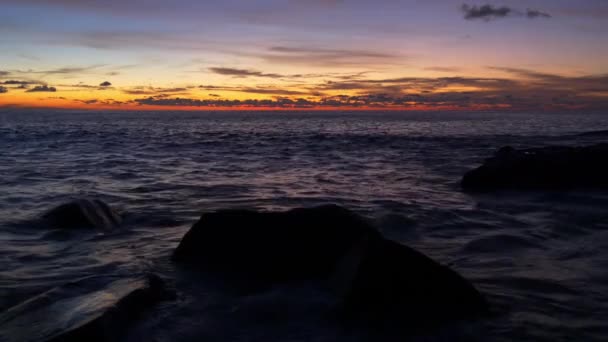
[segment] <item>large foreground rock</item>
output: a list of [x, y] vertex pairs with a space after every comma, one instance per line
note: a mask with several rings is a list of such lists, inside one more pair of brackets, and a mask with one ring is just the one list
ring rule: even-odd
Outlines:
[[122, 278], [107, 276], [85, 278], [50, 290], [9, 309], [0, 316], [0, 342], [67, 341], [81, 342], [110, 341], [117, 340], [132, 321], [165, 296], [163, 281], [156, 276], [150, 275], [145, 277], [129, 278]]
[[361, 218], [348, 210], [335, 206], [325, 206], [309, 209], [296, 209], [285, 212], [259, 212], [244, 210], [223, 210], [206, 214], [188, 231], [174, 252], [173, 259], [178, 262], [194, 264], [199, 268], [238, 275], [244, 275], [253, 280], [276, 282], [327, 277], [334, 269], [336, 261], [347, 252], [354, 242], [365, 236], [374, 235], [379, 238], [379, 233], [373, 229]]
[[292, 210], [284, 212], [260, 212], [240, 210], [224, 210], [203, 215], [184, 237], [174, 253], [173, 258], [176, 262], [187, 264], [201, 270], [231, 276], [241, 276], [240, 285], [265, 283], [269, 284], [297, 280], [319, 280], [334, 290], [345, 313], [370, 318], [391, 317], [408, 319], [411, 324], [428, 323], [441, 323], [447, 320], [471, 317], [485, 313], [487, 306], [484, 297], [467, 281], [455, 272], [408, 247], [386, 239], [362, 218], [346, 209], [335, 206], [324, 206], [313, 208]]
[[608, 188], [608, 144], [599, 144], [585, 147], [571, 147], [559, 146], [517, 150], [511, 147], [504, 147], [497, 151], [493, 157], [486, 160], [483, 165], [465, 174], [461, 182], [463, 189], [477, 191], [500, 189], [553, 189], [558, 190], [576, 188]]
[[42, 215], [42, 218], [45, 223], [54, 228], [97, 228], [107, 230], [116, 228], [121, 222], [121, 218], [118, 213], [105, 203], [100, 200], [94, 199], [79, 199], [58, 206]]

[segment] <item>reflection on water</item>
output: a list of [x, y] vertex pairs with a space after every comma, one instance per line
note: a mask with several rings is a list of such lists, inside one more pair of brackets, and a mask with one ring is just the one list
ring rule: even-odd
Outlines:
[[[582, 144], [606, 141], [603, 135], [576, 135], [581, 132], [608, 129], [608, 121], [601, 115], [530, 114], [384, 113], [5, 113], [0, 113], [0, 176], [0, 241], [0, 310], [73, 279], [91, 275], [136, 273], [151, 270], [176, 280], [182, 290], [182, 300], [162, 305], [134, 334], [152, 334], [167, 341], [176, 336], [211, 338], [246, 336], [251, 340], [319, 340], [356, 340], [361, 336], [332, 330], [315, 309], [324, 296], [301, 289], [282, 291], [238, 299], [215, 289], [189, 286], [188, 276], [176, 274], [167, 257], [192, 222], [204, 211], [227, 207], [280, 209], [328, 203], [339, 203], [374, 219], [383, 233], [449, 264], [486, 292], [501, 314], [459, 333], [484, 340], [600, 340], [608, 335], [604, 320], [608, 315], [608, 229], [608, 194], [602, 192], [465, 194], [458, 189], [460, 176], [501, 146], [530, 147], [552, 144]], [[77, 196], [95, 196], [119, 208], [125, 215], [127, 231], [115, 233], [41, 231], [24, 221], [61, 202]]]

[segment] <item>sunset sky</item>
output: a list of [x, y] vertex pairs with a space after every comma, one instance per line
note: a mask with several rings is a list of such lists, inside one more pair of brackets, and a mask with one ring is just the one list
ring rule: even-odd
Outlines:
[[235, 109], [246, 108], [365, 109], [370, 108], [432, 110], [460, 109], [525, 110], [583, 109], [590, 110], [608, 109], [608, 0], [510, 0], [485, 2], [393, 0], [223, 0], [219, 1], [179, 0], [0, 0], [0, 107], [39, 107], [113, 109]]

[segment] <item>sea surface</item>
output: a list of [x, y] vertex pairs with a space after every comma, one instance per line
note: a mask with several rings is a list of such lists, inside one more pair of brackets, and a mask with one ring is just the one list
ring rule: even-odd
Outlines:
[[[497, 312], [490, 318], [418, 336], [420, 341], [606, 341], [608, 337], [608, 193], [600, 191], [463, 193], [458, 183], [464, 173], [482, 162], [501, 146], [536, 147], [551, 145], [577, 145], [608, 142], [608, 134], [580, 134], [608, 128], [608, 114], [553, 113], [277, 112], [78, 112], [2, 110], [0, 118], [0, 312], [35, 295], [75, 279], [91, 275], [156, 273], [167, 279], [177, 291], [177, 298], [154, 306], [133, 328], [126, 339], [146, 341], [389, 341], [391, 336], [340, 327], [325, 319], [325, 295], [299, 285], [246, 296], [235, 296], [178, 272], [168, 258], [184, 234], [203, 212], [236, 207], [276, 210], [330, 203], [341, 204], [373, 220], [385, 235], [417, 249], [458, 271], [485, 294]], [[99, 198], [121, 211], [126, 220], [122, 232], [48, 230], [28, 223], [45, 211], [68, 200], [81, 197]]]

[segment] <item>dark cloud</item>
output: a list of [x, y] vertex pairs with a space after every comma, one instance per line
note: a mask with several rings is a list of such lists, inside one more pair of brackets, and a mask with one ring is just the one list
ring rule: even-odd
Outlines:
[[109, 87], [113, 85], [110, 82], [106, 81], [103, 82], [98, 86], [103, 87]]
[[[310, 108], [361, 107], [390, 108], [395, 107], [404, 108], [422, 105], [434, 107], [465, 106], [474, 103], [470, 95], [466, 93], [449, 93], [424, 96], [417, 94], [405, 94], [398, 96], [388, 94], [379, 93], [375, 94], [366, 94], [353, 96], [349, 95], [340, 95], [324, 97], [317, 100], [301, 98], [292, 99], [278, 96], [273, 99], [259, 100], [255, 99], [239, 100], [228, 100], [220, 99], [206, 100], [187, 98], [166, 98], [150, 97], [134, 100], [138, 105], [204, 107], [240, 107], [263, 108]], [[478, 103], [484, 102], [488, 103], [497, 102], [489, 97], [483, 101], [478, 99]]]
[[541, 18], [550, 18], [551, 16], [547, 13], [534, 9], [528, 9], [524, 11], [517, 10], [506, 6], [501, 6], [499, 7], [488, 4], [479, 6], [477, 5], [472, 5], [464, 4], [460, 7], [466, 20], [474, 20], [478, 19], [486, 21], [514, 16], [524, 16], [530, 19]]
[[120, 106], [126, 104], [126, 102], [114, 100], [115, 99], [88, 99], [84, 100], [80, 99], [75, 99], [74, 102], [81, 103], [88, 105], [101, 105], [116, 106]]
[[54, 76], [58, 77], [69, 78], [84, 75], [111, 75], [118, 74], [120, 70], [136, 67], [133, 65], [124, 65], [112, 66], [104, 64], [94, 64], [96, 65], [82, 66], [69, 66], [51, 69], [43, 70], [30, 69], [26, 70], [11, 70], [10, 73], [12, 77], [27, 78], [36, 78], [40, 75], [45, 76]]
[[551, 18], [551, 15], [547, 13], [539, 11], [540, 10], [531, 9], [527, 9], [525, 14], [526, 14], [527, 17], [532, 19], [535, 18]]
[[256, 77], [279, 78], [285, 77], [284, 75], [273, 73], [264, 73], [259, 71], [247, 69], [243, 69], [220, 67], [213, 67], [209, 69], [210, 71], [217, 74], [238, 77], [247, 77], [251, 76]]
[[45, 85], [38, 85], [40, 86], [36, 86], [33, 88], [26, 91], [28, 92], [56, 92], [56, 88]]
[[65, 67], [53, 69], [36, 71], [32, 70], [24, 71], [19, 71], [22, 73], [34, 74], [55, 75], [59, 75], [64, 74], [62, 75], [75, 74], [81, 74], [88, 73], [94, 70], [106, 66], [103, 64], [94, 65], [82, 67]]
[[149, 87], [136, 87], [132, 89], [123, 89], [122, 92], [126, 94], [133, 95], [158, 95], [166, 93], [186, 93], [190, 89], [181, 87], [177, 88], [171, 88]]
[[[438, 77], [434, 78], [410, 77], [379, 79], [350, 78], [336, 79], [316, 84], [307, 84], [301, 87], [304, 91], [266, 87], [212, 86], [208, 85], [198, 87], [207, 90], [219, 90], [270, 95], [274, 97], [308, 95], [306, 105], [323, 106], [406, 106], [415, 105], [437, 107], [446, 106], [453, 107], [484, 106], [488, 108], [532, 109], [550, 106], [564, 107], [567, 103], [572, 106], [576, 105], [580, 108], [598, 108], [602, 106], [608, 107], [608, 75], [595, 75], [567, 76], [520, 68], [491, 67], [490, 69], [507, 73], [505, 77]], [[158, 105], [174, 105], [186, 100], [175, 101], [168, 96], [161, 101], [157, 98], [142, 102], [153, 102]], [[217, 106], [236, 105], [232, 102], [189, 102], [196, 106]], [[283, 101], [279, 103], [270, 103], [269, 106], [292, 106], [289, 102]], [[351, 95], [333, 96], [328, 94], [346, 91]], [[247, 106], [256, 104], [251, 101], [238, 104]]]
[[240, 88], [236, 91], [247, 93], [259, 94], [276, 95], [284, 95], [282, 96], [291, 95], [302, 95], [309, 94], [308, 92], [304, 92], [300, 91], [283, 89], [273, 88], [259, 88], [261, 87], [256, 88], [250, 87], [252, 88], [243, 87], [245, 88]]
[[284, 89], [273, 87], [260, 87], [230, 86], [220, 86], [202, 85], [198, 88], [208, 90], [221, 90], [226, 91], [247, 93], [254, 94], [259, 94], [280, 96], [301, 95], [312, 95], [310, 92], [297, 90]]
[[567, 76], [557, 75], [519, 68], [513, 68], [493, 67], [490, 69], [498, 70], [516, 75], [526, 79], [519, 87], [529, 87], [543, 88], [547, 91], [555, 90], [568, 91], [573, 93], [594, 92], [608, 94], [608, 74], [575, 76]]
[[521, 77], [539, 79], [563, 80], [564, 78], [563, 76], [531, 70], [522, 68], [502, 67], [489, 67], [489, 69], [501, 71], [513, 74]]
[[9, 92], [8, 91], [8, 89], [6, 87], [0, 86], [0, 94], [5, 93]]
[[200, 85], [199, 87], [200, 89], [211, 90], [228, 90], [226, 91], [236, 90], [240, 89], [240, 87], [224, 86], [206, 85]]
[[[333, 81], [318, 85], [315, 89], [327, 92], [333, 92], [343, 90], [355, 91], [361, 95], [350, 96], [350, 101], [364, 99], [363, 103], [368, 106], [376, 105], [380, 102], [392, 105], [405, 104], [412, 102], [427, 106], [439, 104], [453, 106], [483, 105], [489, 106], [501, 104], [513, 108], [534, 108], [551, 105], [558, 105], [563, 106], [565, 102], [556, 100], [568, 98], [570, 103], [576, 102], [579, 107], [608, 106], [608, 75], [565, 76], [524, 69], [495, 67], [491, 68], [512, 74], [515, 78], [483, 78], [461, 77], [419, 78], [403, 78], [349, 81], [339, 82]], [[376, 94], [382, 94], [392, 101], [377, 101]], [[457, 91], [453, 89], [468, 89], [465, 91]]]
[[22, 85], [35, 84], [39, 84], [42, 82], [38, 82], [23, 80], [7, 80], [3, 82], [0, 82], [1, 84], [10, 85]]
[[88, 100], [75, 100], [73, 101], [78, 102], [90, 105], [91, 104], [96, 104], [100, 102], [98, 99], [90, 99]]
[[[82, 83], [72, 84], [58, 84], [57, 86], [68, 88], [73, 88], [71, 89], [65, 89], [65, 91], [74, 91], [78, 89], [84, 89], [99, 90], [101, 91], [109, 89], [114, 89], [111, 85], [111, 83], [107, 82], [108, 84], [104, 85], [106, 82], [101, 83], [103, 84], [97, 85], [93, 85], [87, 84], [80, 82]], [[72, 89], [75, 88], [77, 89]]]
[[159, 92], [146, 90], [135, 89], [133, 90], [122, 90], [123, 93], [130, 95], [155, 95]]
[[460, 7], [464, 14], [464, 18], [468, 20], [481, 19], [486, 20], [486, 21], [498, 18], [503, 18], [507, 16], [514, 11], [510, 8], [505, 6], [499, 7], [495, 7], [489, 4], [480, 6], [464, 4]]
[[10, 75], [10, 72], [6, 71], [4, 71], [0, 70], [0, 77], [5, 77]]
[[142, 105], [189, 107], [241, 107], [264, 108], [309, 108], [314, 106], [316, 103], [305, 99], [293, 99], [278, 97], [274, 99], [257, 99], [235, 100], [220, 99], [206, 100], [188, 98], [148, 97], [146, 97], [148, 98], [135, 99], [134, 103]]
[[517, 84], [514, 80], [499, 78], [488, 78], [454, 77], [425, 78], [413, 77], [405, 77], [403, 78], [364, 80], [339, 82], [335, 81], [329, 81], [317, 87], [318, 90], [359, 90], [367, 92], [402, 93], [405, 91], [425, 91], [429, 92], [440, 91], [456, 86], [461, 87], [467, 87], [487, 89], [501, 89], [511, 87]]
[[57, 86], [72, 88], [95, 89], [102, 89], [98, 86], [90, 85], [82, 83], [77, 83], [79, 84], [60, 84]]

